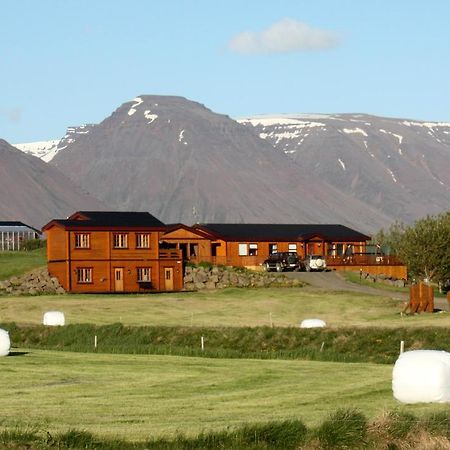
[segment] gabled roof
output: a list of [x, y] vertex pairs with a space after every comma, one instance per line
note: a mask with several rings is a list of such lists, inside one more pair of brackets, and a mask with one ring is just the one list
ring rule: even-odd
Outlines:
[[165, 224], [147, 212], [136, 212], [96, 211], [78, 211], [70, 216], [68, 219], [54, 219], [42, 228], [46, 229], [53, 225], [58, 225], [71, 228], [155, 228], [165, 230]]
[[27, 228], [35, 232], [40, 234], [40, 231], [22, 222], [18, 221], [0, 221], [0, 228], [4, 231], [14, 231], [15, 228]]
[[166, 230], [163, 236], [163, 237], [168, 234], [169, 234], [174, 231], [181, 229], [185, 230], [197, 235], [197, 236], [212, 240], [214, 240], [215, 236], [209, 232], [205, 230], [200, 228], [192, 227], [185, 225], [181, 223], [176, 223], [178, 224], [172, 224], [166, 225]]
[[326, 240], [333, 241], [345, 241], [360, 242], [370, 240], [370, 237], [352, 229], [342, 225], [332, 224], [198, 224], [192, 228], [198, 228], [215, 236], [226, 241], [297, 241], [307, 240], [315, 236], [319, 236]]

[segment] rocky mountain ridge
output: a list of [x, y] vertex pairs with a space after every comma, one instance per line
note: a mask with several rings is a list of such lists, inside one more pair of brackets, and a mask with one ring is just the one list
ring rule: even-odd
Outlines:
[[214, 113], [202, 105], [180, 97], [162, 96], [140, 96], [123, 104], [101, 123], [69, 128], [64, 137], [44, 150], [40, 148], [41, 157], [105, 203], [110, 209], [148, 211], [167, 223], [182, 222], [189, 224], [201, 222], [306, 223], [341, 223], [370, 234], [396, 220], [410, 222], [427, 214], [433, 214], [448, 209], [450, 202], [450, 124], [386, 118], [360, 114], [289, 114], [274, 116], [256, 116], [233, 120], [227, 116]]
[[62, 173], [50, 165], [33, 156], [25, 154], [0, 138], [0, 193], [0, 220], [9, 221], [7, 220], [20, 221], [39, 229], [52, 218], [59, 217], [65, 217], [78, 209], [105, 209], [103, 204], [89, 195]]
[[325, 179], [338, 190], [360, 200], [394, 219], [410, 222], [427, 214], [437, 214], [450, 207], [450, 123], [424, 122], [380, 117], [361, 114], [313, 115], [304, 115], [263, 116], [240, 119], [241, 123], [254, 129], [261, 138], [269, 142], [279, 151], [287, 156], [295, 163], [305, 168], [318, 179]]
[[52, 164], [105, 203], [116, 209], [149, 211], [166, 223], [182, 222], [189, 224], [200, 222], [297, 223], [341, 223], [359, 228], [364, 231], [382, 226], [389, 218], [356, 199], [351, 198], [329, 185], [324, 178], [320, 183], [302, 167], [294, 164], [286, 155], [279, 152], [268, 142], [260, 138], [253, 130], [223, 115], [217, 114], [200, 104], [180, 97], [162, 96], [140, 96], [122, 105], [100, 124], [91, 126], [88, 133], [80, 134], [51, 160]]

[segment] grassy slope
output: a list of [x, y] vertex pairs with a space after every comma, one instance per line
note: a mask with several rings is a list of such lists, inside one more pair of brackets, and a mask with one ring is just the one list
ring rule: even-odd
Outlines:
[[[391, 367], [386, 365], [291, 361], [229, 360], [133, 355], [82, 354], [33, 350], [24, 355], [0, 359], [3, 385], [9, 387], [2, 392], [2, 427], [34, 428], [60, 432], [72, 428], [85, 430], [104, 436], [119, 436], [129, 439], [139, 440], [158, 435], [174, 435], [179, 431], [191, 434], [204, 430], [222, 429], [244, 423], [300, 417], [307, 425], [316, 425], [324, 419], [330, 411], [342, 407], [355, 407], [372, 417], [386, 409], [392, 409], [398, 406], [391, 394]], [[416, 413], [445, 410], [443, 405], [418, 405], [407, 407], [408, 411]]]
[[4, 280], [13, 276], [17, 276], [22, 274], [37, 267], [46, 265], [46, 248], [42, 248], [33, 251], [5, 252], [0, 252], [0, 280]]
[[[144, 439], [152, 435], [175, 434], [179, 431], [193, 434], [201, 430], [221, 429], [241, 423], [298, 417], [308, 425], [317, 425], [329, 412], [341, 407], [358, 407], [371, 418], [385, 409], [399, 408], [404, 411], [416, 413], [446, 410], [444, 405], [398, 405], [392, 397], [391, 386], [392, 366], [386, 365], [297, 361], [235, 360], [132, 355], [84, 354], [31, 350], [28, 355], [0, 358], [3, 385], [8, 387], [2, 391], [2, 427], [36, 427], [42, 430], [65, 431], [71, 428], [83, 429], [109, 437], [116, 435], [129, 439]], [[21, 297], [0, 297], [0, 320], [29, 324], [41, 323], [43, 312], [56, 309], [65, 312], [68, 323], [90, 323], [105, 324], [117, 322], [133, 325], [254, 326], [269, 325], [271, 319], [275, 326], [296, 326], [304, 318], [321, 317], [332, 326], [385, 326], [389, 327], [450, 326], [450, 314], [426, 314], [410, 317], [399, 317], [403, 304], [390, 298], [348, 293], [317, 293], [300, 289], [228, 289], [223, 291], [180, 294], [141, 296], [102, 296], [96, 295]], [[24, 262], [19, 264], [16, 255], [12, 264], [7, 255], [0, 254], [0, 279], [15, 274], [1, 275], [12, 268], [17, 274], [46, 262], [42, 251], [24, 255]]]
[[274, 326], [297, 326], [305, 318], [322, 318], [330, 327], [362, 327], [366, 326], [403, 327], [450, 326], [450, 314], [422, 314], [414, 316], [399, 316], [404, 306], [403, 301], [395, 301], [390, 298], [347, 292], [321, 292], [296, 288], [238, 289], [231, 288], [219, 291], [146, 295], [83, 295], [20, 297], [0, 297], [0, 322], [16, 322], [20, 324], [42, 324], [42, 313], [51, 310], [62, 310], [65, 314], [67, 323], [81, 323], [108, 324], [118, 322], [128, 325], [207, 326], [270, 326], [271, 319]]

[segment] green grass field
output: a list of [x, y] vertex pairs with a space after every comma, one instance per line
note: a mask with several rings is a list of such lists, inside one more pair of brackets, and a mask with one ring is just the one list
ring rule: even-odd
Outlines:
[[180, 432], [192, 435], [204, 430], [217, 430], [254, 422], [298, 418], [308, 425], [316, 425], [324, 419], [330, 411], [344, 407], [357, 407], [371, 418], [387, 409], [398, 408], [419, 414], [432, 411], [443, 411], [446, 407], [442, 405], [401, 406], [393, 399], [391, 391], [391, 367], [387, 365], [289, 361], [236, 360], [130, 355], [84, 354], [33, 350], [23, 354], [0, 359], [0, 368], [2, 375], [2, 428], [36, 429], [56, 432], [71, 429], [85, 430], [100, 436], [119, 437], [136, 440], [165, 435], [173, 436]]
[[14, 276], [22, 275], [24, 273], [35, 268], [46, 264], [46, 248], [41, 248], [33, 251], [18, 251], [0, 252], [0, 280], [4, 280]]
[[[3, 388], [1, 396], [2, 414], [0, 429], [57, 433], [74, 429], [87, 431], [108, 439], [120, 438], [139, 441], [160, 436], [175, 436], [181, 433], [192, 436], [202, 431], [223, 430], [250, 423], [299, 418], [309, 427], [317, 426], [332, 412], [340, 408], [359, 408], [369, 419], [379, 415], [385, 410], [396, 410], [418, 415], [448, 410], [448, 406], [435, 404], [401, 405], [394, 400], [391, 392], [392, 365], [291, 360], [231, 359], [98, 353], [83, 353], [17, 348], [13, 345], [13, 355], [0, 359]], [[450, 313], [400, 316], [404, 303], [392, 292], [377, 296], [346, 292], [325, 292], [313, 289], [289, 288], [245, 289], [232, 288], [218, 291], [145, 295], [0, 296], [0, 322], [15, 322], [21, 326], [41, 325], [43, 312], [51, 310], [63, 311], [68, 324], [88, 324], [105, 325], [119, 322], [131, 326], [212, 327], [296, 327], [305, 318], [322, 318], [333, 329], [358, 327], [404, 328], [428, 328], [450, 326]], [[0, 279], [19, 274], [42, 264], [45, 258], [43, 249], [35, 252], [0, 255]]]
[[194, 293], [184, 293], [141, 295], [84, 295], [0, 297], [0, 322], [15, 322], [19, 324], [41, 324], [44, 311], [59, 310], [65, 313], [67, 323], [81, 323], [106, 324], [118, 322], [128, 325], [205, 326], [271, 326], [297, 326], [304, 318], [322, 318], [331, 327], [363, 327], [367, 326], [402, 327], [450, 326], [450, 313], [424, 314], [412, 316], [401, 316], [400, 312], [404, 307], [403, 301], [365, 294], [345, 292], [325, 292], [293, 288], [246, 289], [231, 288], [218, 291], [206, 291]]

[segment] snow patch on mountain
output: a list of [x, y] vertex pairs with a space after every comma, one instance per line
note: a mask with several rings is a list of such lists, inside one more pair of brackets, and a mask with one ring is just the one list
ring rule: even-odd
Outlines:
[[[264, 126], [283, 125], [294, 125], [299, 128], [310, 127], [324, 127], [326, 124], [309, 120], [308, 121], [302, 120], [302, 117], [295, 115], [297, 116], [257, 116], [249, 118], [243, 118], [237, 119], [238, 122], [244, 124], [251, 124], [255, 126], [260, 125]], [[322, 118], [326, 118], [328, 116], [321, 116]], [[312, 118], [310, 115], [308, 118]]]
[[149, 120], [148, 124], [150, 124], [155, 121], [158, 117], [158, 115], [157, 114], [153, 114], [152, 115], [151, 110], [146, 110], [144, 113], [144, 117], [148, 120]]
[[415, 126], [418, 127], [424, 127], [428, 128], [433, 129], [437, 127], [450, 127], [450, 123], [442, 122], [424, 122], [406, 121], [406, 120], [401, 123], [409, 127]]
[[128, 115], [131, 116], [136, 112], [136, 108], [141, 104], [143, 103], [143, 100], [139, 97], [137, 97], [132, 100], [133, 101], [135, 102], [131, 107], [128, 112]]
[[361, 134], [366, 137], [369, 135], [365, 132], [365, 131], [360, 128], [348, 129], [350, 128], [343, 128], [343, 130], [342, 131], [347, 134]]
[[380, 132], [386, 134], [392, 135], [394, 137], [398, 139], [400, 145], [402, 144], [403, 136], [399, 135], [389, 131], [387, 131], [383, 129], [379, 129]]
[[41, 159], [46, 162], [50, 161], [54, 157], [57, 152], [57, 147], [60, 141], [59, 139], [57, 140], [42, 141], [25, 143], [12, 144], [17, 148], [23, 152], [32, 155]]

